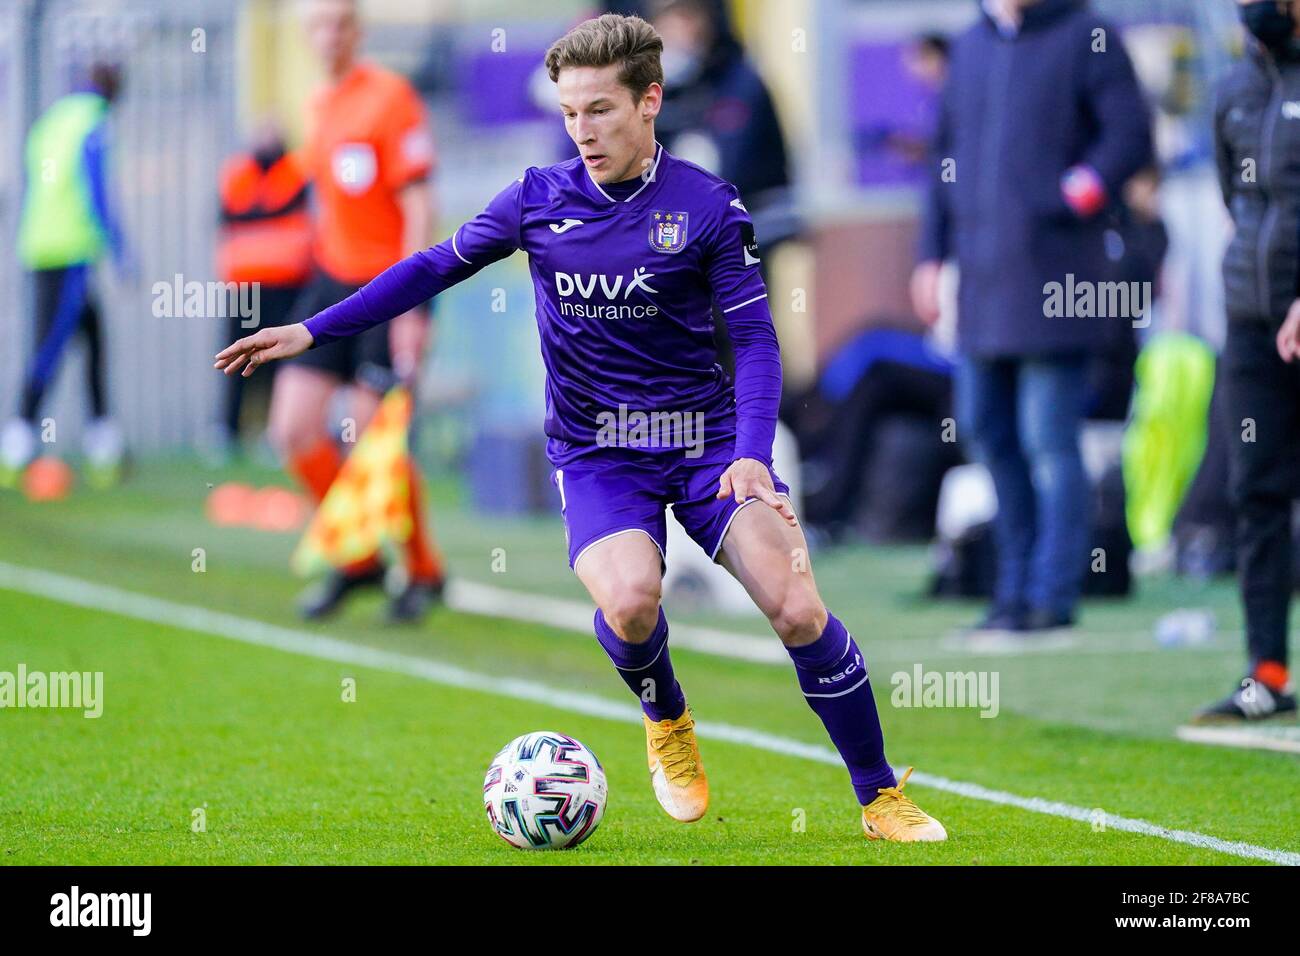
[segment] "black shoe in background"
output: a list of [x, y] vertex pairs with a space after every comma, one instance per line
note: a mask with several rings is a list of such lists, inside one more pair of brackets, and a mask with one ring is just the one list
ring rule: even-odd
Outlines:
[[1042, 609], [1033, 609], [1026, 614], [1023, 620], [1023, 630], [1030, 633], [1044, 633], [1073, 627], [1076, 622], [1073, 614]]
[[349, 574], [339, 571], [333, 571], [320, 581], [308, 588], [299, 599], [299, 614], [306, 620], [319, 620], [337, 611], [348, 594], [358, 589], [375, 586], [382, 586], [386, 570], [377, 564], [373, 569], [357, 574]]
[[1065, 631], [1074, 623], [1070, 615], [1049, 614], [1038, 611], [994, 606], [980, 623], [945, 640], [944, 646], [969, 652], [987, 654], [1013, 654], [1055, 650], [1072, 646], [1073, 640]]
[[1203, 709], [1193, 716], [1191, 723], [1199, 725], [1234, 723], [1251, 723], [1278, 717], [1295, 716], [1297, 712], [1297, 701], [1294, 692], [1273, 690], [1261, 682], [1247, 677], [1237, 689], [1227, 697]]
[[1024, 609], [994, 604], [981, 620], [972, 626], [962, 627], [946, 636], [942, 641], [944, 647], [964, 651], [993, 651], [1012, 646], [1021, 638], [1024, 622]]
[[994, 605], [978, 623], [971, 629], [971, 633], [988, 632], [1000, 632], [1017, 633], [1026, 629], [1027, 615], [1024, 609], [1016, 606], [1004, 606]]
[[412, 581], [396, 596], [390, 600], [386, 614], [386, 621], [390, 624], [412, 623], [421, 620], [433, 606], [441, 602], [446, 581], [442, 578], [430, 581]]

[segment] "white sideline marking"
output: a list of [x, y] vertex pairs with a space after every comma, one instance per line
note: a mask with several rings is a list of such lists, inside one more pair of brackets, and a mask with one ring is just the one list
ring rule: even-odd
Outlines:
[[1188, 726], [1177, 727], [1176, 734], [1177, 738], [1189, 742], [1249, 749], [1259, 749], [1287, 753], [1300, 754], [1300, 727], [1244, 728]]
[[[871, 661], [915, 661], [922, 657], [936, 659], [1006, 657], [1052, 654], [1064, 657], [1127, 654], [1168, 654], [1182, 652], [1200, 653], [1222, 651], [1234, 637], [1233, 632], [1220, 632], [1221, 642], [1175, 650], [1162, 647], [1146, 632], [1079, 632], [1072, 647], [1023, 642], [1016, 646], [993, 651], [966, 642], [941, 639], [883, 640], [873, 636], [865, 628], [854, 632]], [[457, 578], [449, 581], [443, 600], [454, 610], [549, 626], [590, 635], [594, 610], [588, 602], [539, 595]], [[673, 622], [671, 630], [671, 647], [758, 663], [789, 666], [789, 657], [777, 638], [769, 632], [765, 636]]]
[[[448, 581], [445, 599], [448, 606], [459, 611], [551, 626], [590, 635], [594, 608], [588, 603], [519, 592], [461, 579]], [[727, 657], [761, 663], [788, 665], [790, 658], [775, 635], [765, 638], [703, 627], [672, 624], [671, 646]]]
[[[383, 650], [128, 591], [46, 571], [0, 563], [0, 587], [75, 606], [199, 632], [300, 655], [405, 674], [440, 684], [528, 701], [597, 718], [640, 723], [642, 710], [636, 706], [582, 693], [558, 689], [524, 679], [491, 677], [425, 658]], [[1194, 831], [1172, 830], [1143, 820], [1107, 815], [1105, 821], [1107, 829], [1131, 832], [1244, 858], [1300, 867], [1300, 853], [1223, 840]], [[919, 785], [978, 800], [1091, 824], [1093, 810], [1064, 803], [1027, 797], [925, 773], [914, 773], [911, 778]], [[697, 725], [700, 736], [839, 767], [842, 759], [832, 749], [737, 726], [710, 722]]]

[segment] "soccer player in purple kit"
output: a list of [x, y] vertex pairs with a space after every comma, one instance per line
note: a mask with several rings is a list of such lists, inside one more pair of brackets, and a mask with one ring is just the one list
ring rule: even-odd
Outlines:
[[[673, 672], [661, 599], [668, 504], [689, 535], [742, 583], [790, 653], [804, 695], [846, 762], [868, 838], [907, 841], [946, 840], [944, 827], [904, 795], [884, 752], [882, 731], [862, 654], [844, 625], [825, 609], [808, 563], [806, 541], [770, 459], [781, 389], [781, 367], [751, 220], [734, 186], [665, 152], [655, 141], [654, 122], [662, 101], [661, 38], [640, 18], [608, 14], [577, 25], [547, 51], [546, 64], [579, 159], [529, 170], [447, 240], [399, 262], [352, 296], [300, 324], [262, 330], [222, 350], [215, 366], [230, 375], [362, 331], [409, 310], [520, 248], [529, 256], [546, 379], [546, 434], [566, 531], [570, 564], [595, 601], [595, 635], [627, 686], [642, 700], [649, 769], [656, 798], [673, 819], [693, 823], [708, 809], [708, 785], [696, 738], [693, 713]], [[734, 382], [718, 367], [713, 335], [712, 303], [716, 302], [736, 348]]]

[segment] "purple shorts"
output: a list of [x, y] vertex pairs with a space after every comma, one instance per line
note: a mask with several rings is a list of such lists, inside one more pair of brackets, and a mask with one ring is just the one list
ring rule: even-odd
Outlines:
[[[687, 458], [680, 452], [655, 453], [619, 447], [597, 447], [554, 470], [551, 480], [558, 490], [565, 526], [570, 568], [574, 567], [584, 551], [603, 540], [624, 533], [641, 531], [652, 539], [666, 562], [667, 534], [665, 507], [672, 504], [674, 516], [691, 538], [715, 561], [735, 513], [758, 499], [737, 503], [733, 497], [718, 500], [719, 479], [733, 460], [731, 443], [721, 442], [707, 448], [699, 458]], [[788, 495], [789, 487], [769, 468], [775, 491]]]

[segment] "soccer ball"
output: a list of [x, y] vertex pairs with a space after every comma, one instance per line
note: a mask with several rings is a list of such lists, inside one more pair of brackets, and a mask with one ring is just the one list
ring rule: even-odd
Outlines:
[[512, 846], [527, 849], [561, 849], [577, 846], [592, 834], [603, 818], [608, 794], [605, 772], [595, 754], [580, 742], [564, 733], [540, 731], [517, 737], [500, 750], [489, 767], [483, 789], [485, 812], [494, 831]]

